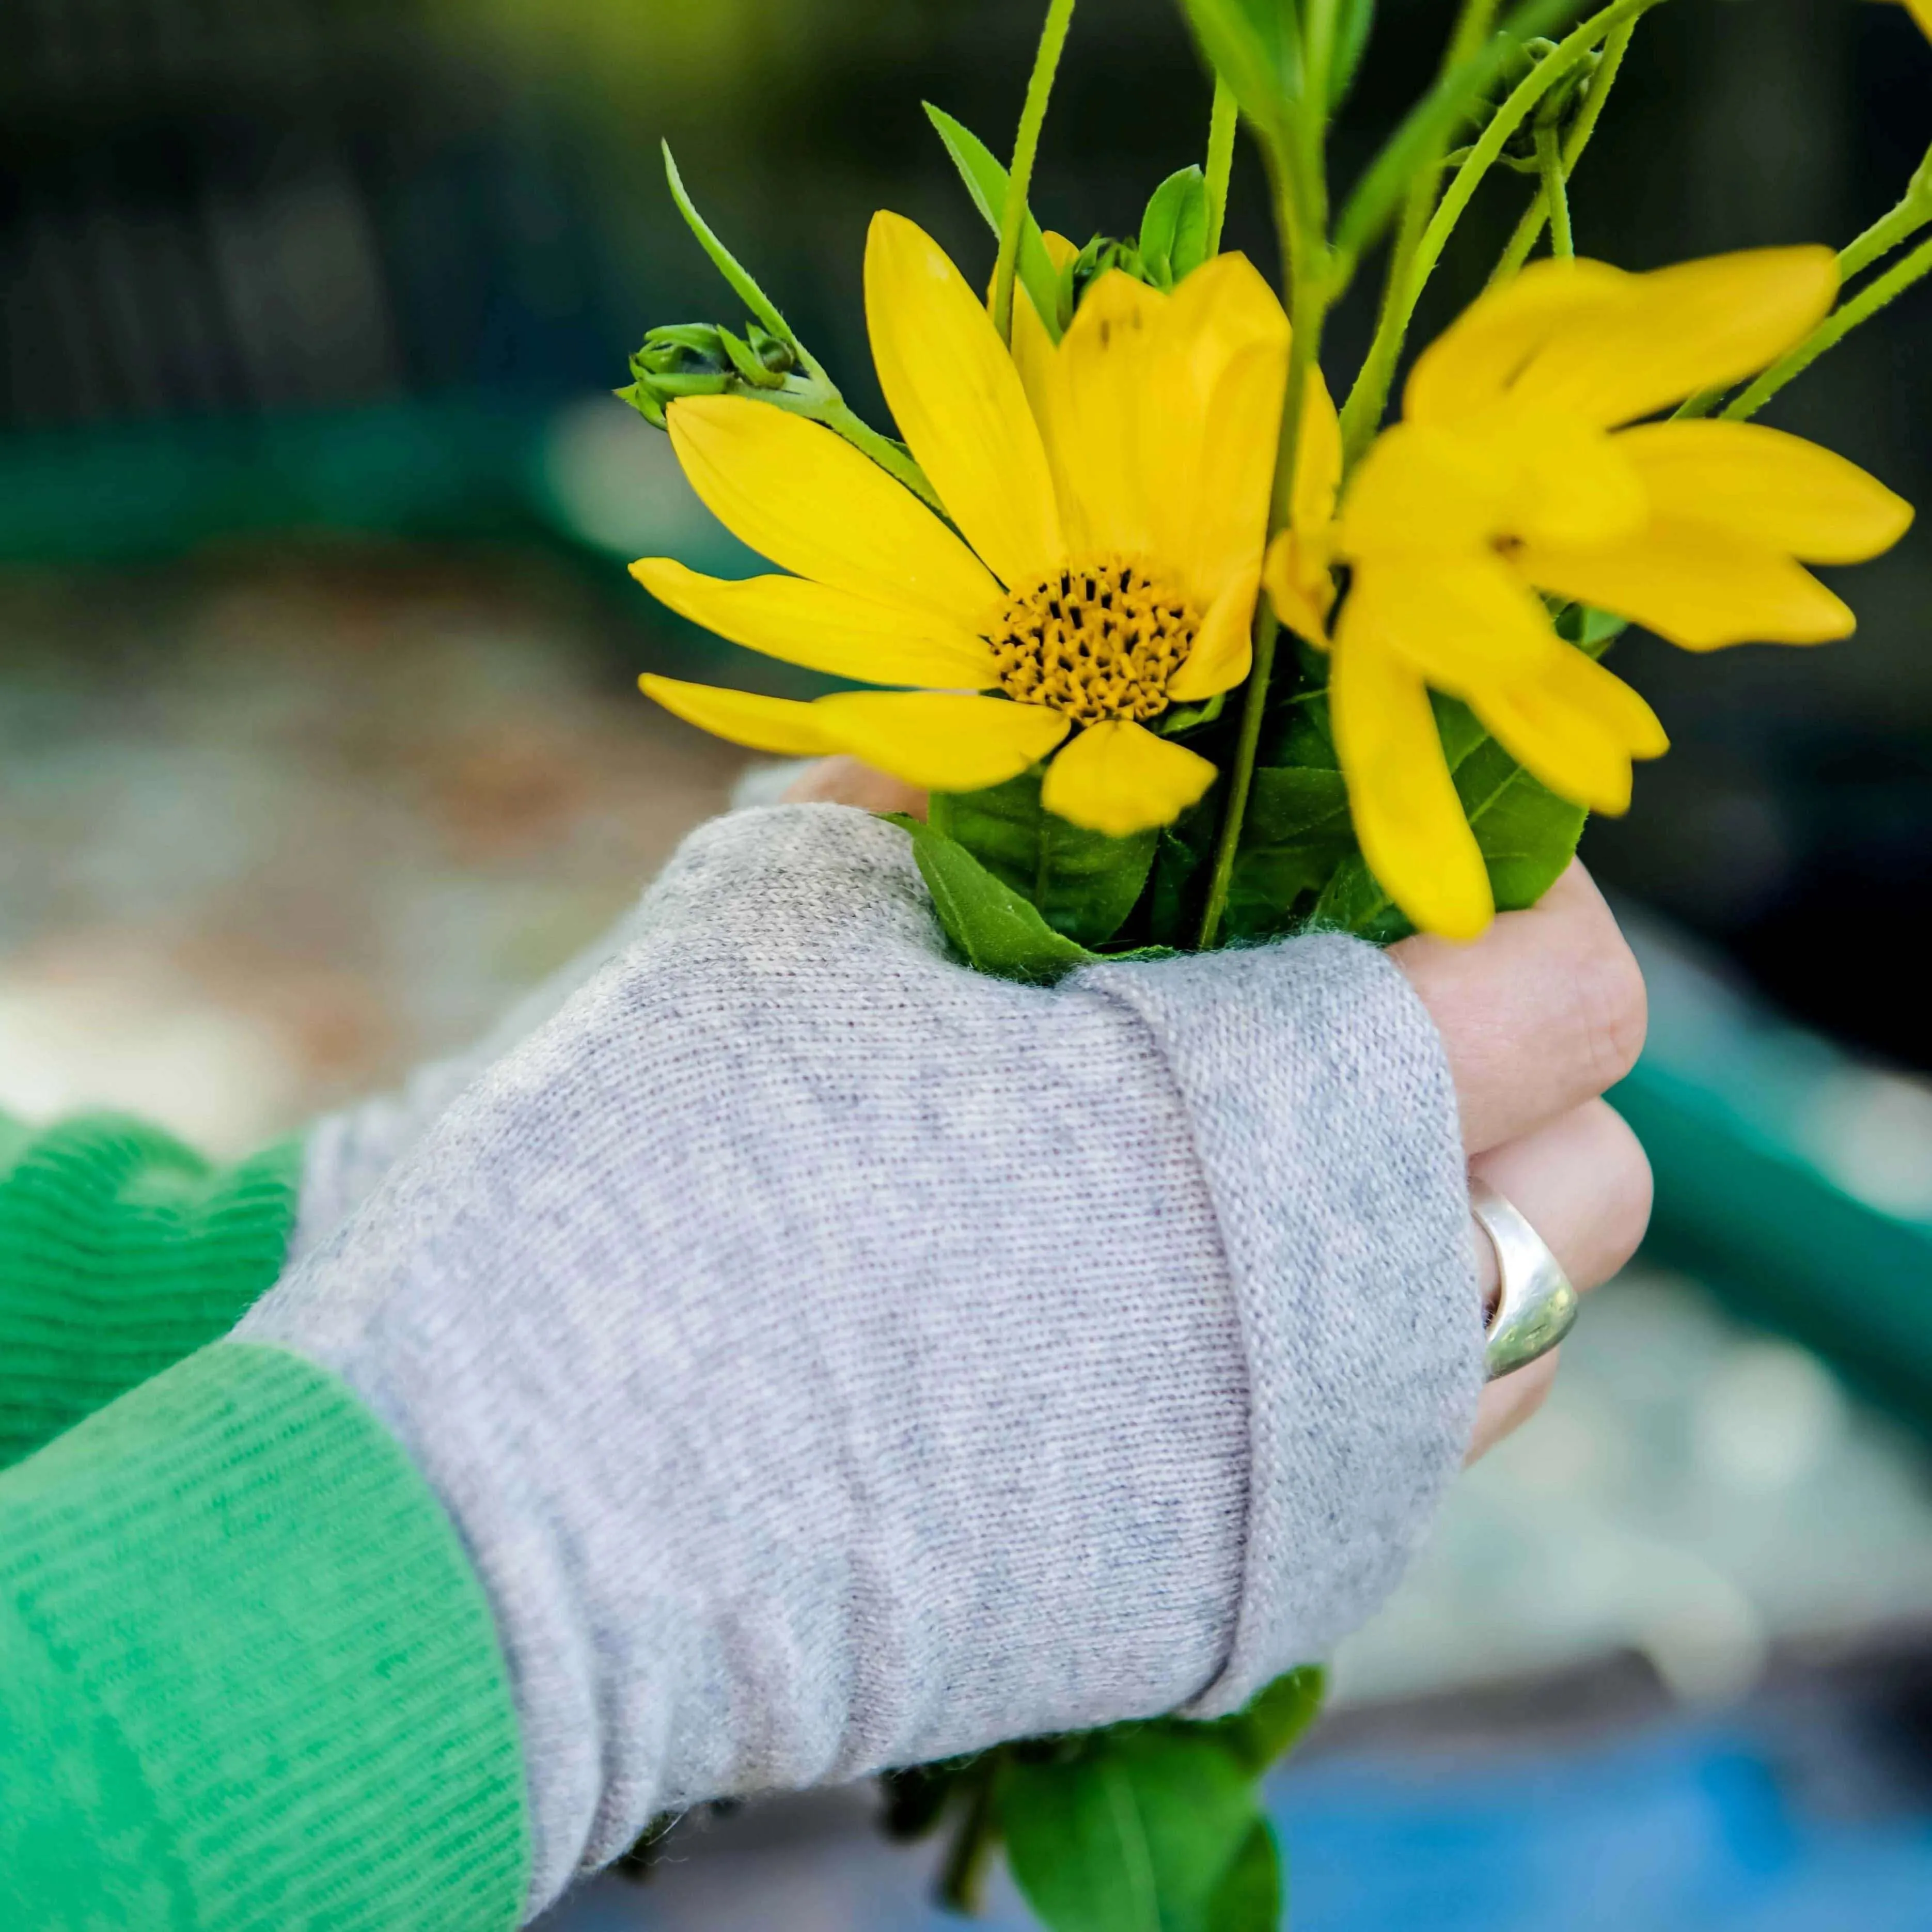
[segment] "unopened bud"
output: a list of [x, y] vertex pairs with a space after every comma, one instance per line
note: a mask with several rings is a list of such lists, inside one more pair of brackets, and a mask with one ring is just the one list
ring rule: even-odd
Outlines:
[[1150, 286], [1161, 286], [1133, 242], [1096, 235], [1060, 270], [1060, 308], [1063, 327], [1069, 322], [1089, 289], [1108, 272], [1118, 270]]
[[629, 361], [634, 383], [616, 392], [659, 428], [664, 427], [664, 410], [670, 403], [685, 398], [782, 388], [798, 364], [790, 347], [756, 323], [750, 324], [743, 338], [719, 326], [694, 323], [662, 326], [652, 329]]
[[[1578, 61], [1551, 86], [1505, 142], [1498, 159], [1519, 172], [1538, 172], [1538, 130], [1552, 128], [1565, 134], [1588, 98], [1590, 88], [1602, 62], [1600, 52], [1592, 52]], [[1474, 102], [1467, 115], [1468, 123], [1479, 130], [1489, 124], [1502, 102], [1558, 48], [1556, 42], [1540, 36], [1513, 46], [1507, 52], [1492, 97]], [[1446, 158], [1455, 164], [1466, 158], [1470, 150], [1464, 147]]]

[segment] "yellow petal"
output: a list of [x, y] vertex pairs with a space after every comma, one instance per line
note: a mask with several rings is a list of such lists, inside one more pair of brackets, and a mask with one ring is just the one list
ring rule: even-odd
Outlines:
[[[1028, 404], [1048, 450], [1051, 466], [1052, 446], [1049, 417], [1051, 403], [1049, 388], [1056, 352], [1055, 346], [1023, 284], [1016, 289], [1011, 354]], [[1064, 518], [1064, 492], [1059, 496]]]
[[1370, 870], [1411, 921], [1420, 928], [1459, 940], [1479, 937], [1493, 916], [1493, 898], [1486, 868], [1452, 782], [1424, 682], [1363, 624], [1352, 598], [1341, 620], [1329, 687], [1331, 721], [1357, 836]]
[[1071, 726], [1066, 716], [1043, 706], [1015, 703], [994, 698], [932, 692], [859, 692], [838, 694], [817, 700], [811, 707], [832, 746], [921, 790], [965, 792], [1000, 784], [1024, 771], [1060, 743]]
[[884, 211], [873, 218], [864, 268], [868, 326], [880, 385], [899, 430], [962, 532], [1004, 584], [1019, 589], [1042, 578], [1060, 560], [1064, 546], [1047, 458], [1014, 362], [982, 304], [943, 250], [914, 224]]
[[1114, 269], [1089, 288], [1045, 376], [1041, 419], [1047, 436], [1066, 538], [1073, 555], [1112, 549], [1134, 557], [1147, 554], [1150, 545], [1145, 422], [1158, 377], [1154, 358], [1157, 328], [1168, 298]]
[[728, 741], [774, 754], [808, 757], [827, 754], [841, 748], [825, 733], [815, 705], [645, 674], [638, 681], [644, 693], [676, 716]]
[[1604, 550], [1561, 550], [1552, 546], [1524, 545], [1513, 561], [1526, 579], [1544, 590], [1622, 615], [1690, 650], [1704, 650], [1746, 641], [1812, 644], [1850, 634], [1856, 620], [1846, 604], [1784, 552], [1708, 525], [1660, 518], [1637, 540]]
[[1606, 544], [1633, 536], [1646, 524], [1651, 508], [1641, 479], [1618, 438], [1574, 418], [1510, 406], [1496, 412], [1487, 431], [1496, 453], [1511, 471], [1503, 535], [1568, 546]]
[[1530, 265], [1502, 290], [1480, 298], [1418, 358], [1404, 390], [1403, 416], [1411, 422], [1449, 424], [1478, 416], [1502, 400], [1511, 382], [1558, 328], [1564, 326], [1588, 327], [1593, 319], [1614, 308], [1631, 277], [1599, 262], [1546, 259]]
[[1049, 262], [1057, 273], [1064, 271], [1070, 263], [1077, 259], [1081, 250], [1068, 237], [1056, 231], [1048, 230], [1042, 232], [1042, 239]]
[[998, 682], [992, 652], [982, 638], [911, 606], [880, 602], [796, 578], [765, 577], [735, 582], [705, 577], [670, 559], [646, 559], [632, 564], [632, 573], [655, 597], [677, 613], [735, 643], [774, 658], [830, 674], [877, 683], [973, 690], [988, 688]]
[[1567, 649], [1536, 680], [1487, 686], [1471, 700], [1483, 722], [1516, 760], [1558, 794], [1600, 812], [1620, 813], [1628, 808], [1631, 790], [1630, 760], [1661, 755], [1668, 741], [1654, 714], [1635, 691], [1576, 649]]
[[1175, 572], [1198, 608], [1210, 608], [1227, 583], [1258, 569], [1264, 549], [1286, 376], [1289, 328], [1276, 296], [1245, 256], [1229, 253], [1208, 262], [1182, 281], [1162, 311], [1142, 458], [1150, 517], [1150, 556], [1160, 567]]
[[914, 604], [954, 622], [979, 621], [1002, 604], [1000, 586], [958, 536], [913, 495], [833, 431], [760, 402], [728, 396], [679, 400], [667, 412], [670, 434], [685, 474], [708, 508], [743, 542], [783, 568], [850, 592]]
[[1283, 625], [1306, 640], [1324, 649], [1329, 645], [1325, 624], [1335, 599], [1336, 587], [1330, 571], [1328, 544], [1320, 535], [1311, 538], [1291, 530], [1279, 532], [1268, 552], [1264, 580], [1277, 617]]
[[1333, 518], [1342, 470], [1344, 448], [1339, 418], [1320, 368], [1314, 366], [1309, 370], [1296, 460], [1296, 476], [1291, 510], [1292, 527], [1302, 532], [1315, 532], [1323, 528]]
[[1913, 520], [1912, 506], [1852, 464], [1818, 446], [1774, 429], [1738, 422], [1677, 422], [1639, 426], [1613, 439], [1636, 470], [1656, 514], [1675, 520], [1708, 524], [1814, 562], [1846, 563], [1864, 560], [1887, 549], [1901, 536]]
[[1414, 673], [1451, 695], [1467, 696], [1493, 680], [1518, 680], [1540, 675], [1557, 652], [1570, 649], [1556, 636], [1540, 599], [1506, 562], [1491, 553], [1473, 550], [1464, 555], [1375, 558], [1356, 567], [1346, 610], [1358, 610], [1358, 621], [1403, 658]]
[[1170, 822], [1204, 795], [1215, 777], [1215, 767], [1207, 759], [1128, 720], [1112, 720], [1089, 726], [1052, 760], [1043, 782], [1040, 800], [1046, 809], [1079, 826], [1119, 838]]
[[1403, 422], [1378, 436], [1358, 466], [1342, 504], [1336, 536], [1340, 554], [1354, 560], [1374, 554], [1440, 550], [1459, 554], [1483, 548], [1508, 526], [1515, 470], [1506, 448], [1431, 423]]
[[1839, 287], [1835, 256], [1821, 245], [1748, 251], [1698, 260], [1630, 278], [1622, 298], [1604, 312], [1572, 317], [1560, 326], [1509, 387], [1511, 399], [1527, 409], [1572, 415], [1605, 428], [1626, 423], [1679, 401], [1700, 388], [1743, 378], [1765, 368], [1804, 336], [1830, 310]]
[[1904, 0], [1907, 9], [1920, 28], [1929, 38], [1932, 38], [1932, 0]]
[[1178, 702], [1197, 702], [1232, 688], [1246, 677], [1252, 660], [1250, 634], [1258, 587], [1258, 574], [1230, 581], [1204, 618], [1186, 659], [1168, 681], [1168, 695]]

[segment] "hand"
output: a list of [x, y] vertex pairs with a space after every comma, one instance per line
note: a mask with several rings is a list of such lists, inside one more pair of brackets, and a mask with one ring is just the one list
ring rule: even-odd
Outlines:
[[328, 1370], [390, 1428], [454, 1522], [494, 1610], [524, 1730], [539, 1904], [578, 1865], [620, 1851], [656, 1812], [1180, 1708], [1216, 1715], [1358, 1625], [1390, 1588], [1464, 1450], [1480, 1395], [1480, 1324], [1455, 1086], [1431, 1019], [1388, 959], [1336, 938], [1154, 962], [1102, 962], [1047, 989], [970, 973], [950, 958], [904, 834], [858, 810], [824, 806], [730, 814], [694, 833], [656, 886], [623, 955], [462, 1094], [391, 1169], [362, 1210], [282, 1280], [238, 1331]]
[[[1391, 950], [1442, 1033], [1454, 1076], [1471, 1168], [1510, 1200], [1537, 1229], [1580, 1292], [1600, 1284], [1621, 1269], [1642, 1240], [1649, 1216], [1652, 1184], [1647, 1159], [1632, 1132], [1600, 1095], [1634, 1066], [1646, 1030], [1646, 994], [1640, 972], [1606, 904], [1580, 863], [1574, 863], [1534, 909], [1501, 916], [1480, 940], [1464, 946], [1423, 936], [1402, 941]], [[1556, 1351], [1486, 1388], [1469, 1453], [1472, 1461], [1526, 1420], [1543, 1403], [1556, 1370]], [[1478, 1227], [1476, 1246], [1486, 1294], [1496, 1284], [1494, 1252]]]
[[[1542, 1235], [1580, 1292], [1612, 1276], [1635, 1251], [1648, 1222], [1652, 1188], [1648, 1163], [1634, 1134], [1600, 1095], [1630, 1071], [1645, 1037], [1646, 998], [1640, 970], [1600, 894], [1580, 863], [1574, 864], [1533, 910], [1503, 915], [1479, 942], [1463, 946], [1418, 936], [1391, 949], [1442, 1033], [1455, 1078], [1471, 1168], [1514, 1202]], [[818, 760], [800, 776], [786, 796], [794, 802], [844, 802], [873, 810], [925, 813], [925, 796], [847, 757]], [[1486, 1390], [1468, 1454], [1472, 1461], [1530, 1418], [1546, 1399], [1557, 1366], [1556, 1351]], [[1486, 1237], [1472, 1222], [1486, 1295], [1496, 1286], [1496, 1258]]]

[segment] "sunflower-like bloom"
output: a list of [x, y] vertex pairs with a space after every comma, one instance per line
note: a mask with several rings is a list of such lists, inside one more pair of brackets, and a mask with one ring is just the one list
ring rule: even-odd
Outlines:
[[1558, 794], [1602, 812], [1628, 808], [1633, 759], [1660, 754], [1667, 740], [1652, 711], [1631, 688], [1555, 633], [1540, 592], [1608, 610], [1694, 651], [1751, 640], [1802, 644], [1842, 637], [1854, 628], [1852, 612], [1800, 564], [1862, 561], [1894, 543], [1911, 520], [1911, 507], [1847, 461], [1793, 436], [1737, 422], [1641, 422], [1695, 391], [1762, 369], [1816, 324], [1836, 296], [1836, 263], [1822, 248], [1737, 254], [1637, 275], [1590, 261], [1544, 261], [1472, 307], [1420, 358], [1404, 392], [1403, 418], [1371, 446], [1326, 530], [1298, 519], [1270, 554], [1268, 586], [1282, 620], [1319, 642], [1323, 601], [1312, 587], [1332, 559], [1350, 566], [1350, 586], [1334, 637], [1330, 691], [1335, 742], [1364, 856], [1385, 889], [1417, 926], [1456, 938], [1479, 934], [1494, 910], [1485, 867], [1448, 768], [1429, 701], [1430, 687], [1463, 700], [1515, 759]]
[[1057, 346], [1022, 292], [1010, 353], [954, 264], [911, 222], [881, 212], [870, 228], [865, 272], [868, 323], [880, 382], [898, 428], [946, 509], [946, 520], [832, 431], [751, 398], [700, 397], [671, 404], [668, 424], [682, 468], [705, 503], [737, 536], [792, 574], [723, 582], [662, 558], [638, 562], [633, 572], [663, 603], [738, 644], [808, 668], [900, 690], [842, 692], [806, 704], [646, 676], [645, 692], [680, 716], [734, 742], [782, 754], [847, 752], [923, 789], [967, 791], [1003, 782], [1051, 756], [1042, 791], [1046, 808], [1078, 825], [1120, 836], [1168, 821], [1204, 794], [1215, 775], [1209, 761], [1147, 727], [1174, 704], [1210, 699], [1247, 675], [1289, 337], [1281, 304], [1245, 258], [1223, 255], [1164, 295], [1114, 271], [1094, 284]]

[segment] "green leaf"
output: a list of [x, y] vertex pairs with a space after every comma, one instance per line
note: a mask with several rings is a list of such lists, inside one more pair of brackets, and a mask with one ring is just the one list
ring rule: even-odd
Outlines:
[[[1009, 182], [1008, 170], [981, 140], [955, 118], [929, 102], [922, 104], [927, 116], [946, 147], [976, 208], [998, 238], [1000, 231]], [[1060, 280], [1046, 250], [1043, 235], [1036, 220], [1029, 212], [1022, 229], [1018, 273], [1050, 336], [1056, 341], [1060, 338]]]
[[1099, 956], [1050, 928], [1034, 905], [982, 866], [964, 846], [926, 823], [901, 814], [881, 814], [908, 831], [913, 837], [914, 857], [947, 936], [972, 967], [990, 975], [1033, 984], [1048, 985]]
[[1083, 830], [1046, 810], [1040, 803], [1041, 774], [1032, 771], [996, 788], [968, 794], [934, 795], [932, 808], [934, 826], [962, 844], [1000, 880], [1036, 907], [1048, 926], [1086, 947], [1102, 945], [1120, 928], [1140, 897], [1152, 865], [1159, 834], [1154, 829], [1121, 839]]
[[1284, 1901], [1280, 1850], [1272, 1828], [1265, 1817], [1258, 1817], [1217, 1887], [1205, 1918], [1203, 1932], [1280, 1932]]
[[1306, 1666], [1288, 1672], [1268, 1683], [1240, 1712], [1197, 1727], [1226, 1748], [1247, 1773], [1258, 1777], [1298, 1743], [1321, 1710], [1328, 1684], [1325, 1671], [1318, 1666]]
[[771, 333], [802, 358], [802, 346], [778, 310], [698, 213], [686, 188], [668, 141], [661, 143], [670, 190], [678, 210], [708, 256], [748, 310]]
[[1136, 1726], [1095, 1735], [1071, 1756], [1042, 1760], [1011, 1756], [1001, 1766], [997, 1802], [1014, 1880], [1049, 1932], [1208, 1932], [1210, 1910], [1225, 1879], [1252, 1832], [1256, 1816], [1252, 1781], [1223, 1748], [1181, 1726]]
[[1339, 770], [1291, 766], [1260, 767], [1256, 770], [1230, 890], [1227, 920], [1229, 937], [1242, 940], [1271, 936], [1286, 929], [1297, 901], [1306, 893], [1318, 892], [1355, 846], [1344, 781]]
[[1244, 114], [1272, 136], [1279, 136], [1302, 90], [1301, 35], [1297, 0], [1183, 0], [1183, 5], [1210, 66], [1228, 83]]
[[1329, 103], [1331, 112], [1340, 105], [1349, 92], [1366, 48], [1373, 22], [1376, 0], [1340, 0], [1335, 29], [1336, 38], [1329, 86]]
[[1201, 265], [1206, 257], [1208, 221], [1208, 198], [1204, 172], [1198, 166], [1190, 166], [1176, 172], [1162, 182], [1150, 199], [1143, 217], [1138, 245], [1144, 266], [1157, 286], [1168, 290]]
[[[1436, 695], [1431, 700], [1460, 799], [1486, 864], [1498, 911], [1533, 906], [1573, 858], [1587, 817], [1586, 811], [1551, 792], [1508, 756], [1462, 703]], [[1380, 945], [1391, 944], [1414, 930], [1358, 854], [1344, 860], [1323, 890], [1310, 916], [1310, 925], [1351, 932]]]
[[1484, 855], [1498, 910], [1519, 910], [1534, 904], [1573, 859], [1587, 818], [1586, 809], [1556, 795], [1513, 760], [1495, 740], [1486, 737], [1456, 768], [1456, 785]]

